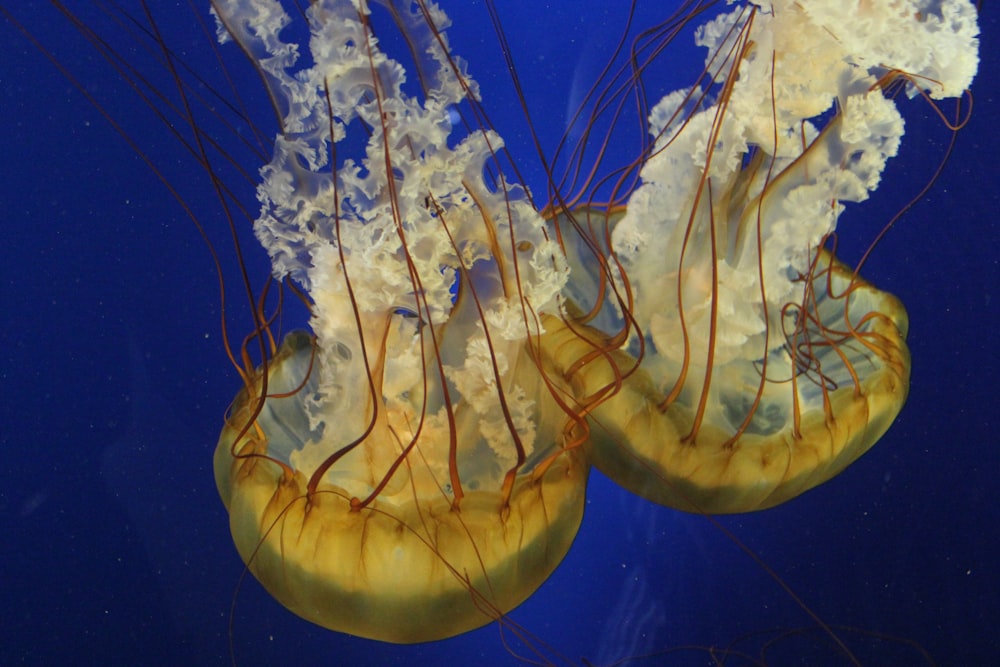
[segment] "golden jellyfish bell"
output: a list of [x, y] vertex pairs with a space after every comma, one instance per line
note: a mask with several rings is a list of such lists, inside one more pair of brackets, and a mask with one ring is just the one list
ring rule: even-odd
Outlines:
[[234, 39], [257, 64], [279, 109], [281, 129], [257, 194], [263, 208], [254, 228], [279, 278], [292, 277], [310, 295], [314, 336], [293, 333], [263, 368], [247, 375], [246, 387], [234, 404], [216, 450], [215, 473], [239, 553], [266, 589], [288, 609], [322, 626], [363, 637], [402, 643], [446, 638], [497, 619], [532, 594], [563, 558], [581, 522], [588, 466], [572, 435], [578, 422], [561, 403], [559, 384], [536, 351], [548, 320], [554, 320], [568, 271], [522, 187], [502, 179], [485, 182], [503, 142], [492, 130], [452, 131], [453, 106], [476, 99], [476, 85], [445, 47], [447, 18], [433, 6], [387, 0], [383, 3], [413, 50], [422, 90], [417, 95], [404, 91], [405, 69], [379, 49], [366, 3], [312, 2], [306, 13], [312, 35], [310, 64], [298, 66], [296, 45], [284, 42], [280, 31], [292, 20], [277, 2], [214, 1], [223, 39]]
[[594, 464], [618, 483], [650, 500], [691, 511], [718, 513], [751, 511], [777, 505], [835, 476], [885, 433], [905, 402], [910, 374], [906, 314], [899, 300], [875, 289], [823, 249], [846, 202], [862, 201], [875, 189], [887, 160], [896, 154], [904, 125], [893, 101], [884, 94], [878, 77], [895, 68], [935, 98], [961, 96], [976, 72], [976, 11], [969, 2], [946, 2], [934, 12], [866, 3], [851, 10], [869, 20], [844, 24], [841, 11], [820, 3], [774, 2], [766, 10], [745, 4], [701, 27], [697, 42], [709, 49], [704, 84], [666, 96], [649, 114], [653, 145], [641, 168], [641, 182], [623, 208], [577, 210], [557, 218], [573, 277], [566, 289], [577, 306], [579, 330], [588, 338], [572, 340], [578, 362], [561, 368], [578, 396], [591, 397], [592, 435], [587, 445]]

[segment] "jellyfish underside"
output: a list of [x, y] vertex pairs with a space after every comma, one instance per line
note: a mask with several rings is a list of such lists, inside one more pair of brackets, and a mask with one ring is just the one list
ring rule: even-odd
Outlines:
[[[255, 404], [244, 391], [237, 399], [216, 450], [215, 471], [219, 491], [230, 514], [232, 533], [239, 552], [262, 585], [289, 610], [321, 626], [362, 637], [403, 644], [444, 638], [485, 625], [521, 603], [543, 582], [567, 552], [582, 518], [588, 467], [581, 449], [567, 450], [547, 465], [544, 473], [519, 475], [507, 500], [498, 485], [466, 492], [458, 508], [429, 473], [418, 443], [404, 465], [410, 469], [405, 489], [391, 497], [380, 496], [364, 507], [352, 507], [353, 494], [324, 480], [310, 494], [305, 474], [296, 470], [290, 474], [270, 457], [287, 459], [288, 452], [321, 435], [311, 430], [302, 401], [316, 388], [314, 378], [300, 388], [312, 362], [313, 338], [299, 331], [288, 335], [268, 368], [268, 393], [288, 395], [269, 398], [248, 432], [233, 446]], [[384, 448], [398, 454], [399, 443], [386, 433], [369, 435], [363, 446], [370, 450]], [[383, 474], [369, 469], [368, 476]]]
[[[276, 277], [297, 280], [313, 300], [312, 334], [291, 333], [267, 363], [249, 372], [215, 450], [215, 475], [240, 555], [267, 590], [289, 610], [326, 628], [383, 641], [407, 643], [446, 638], [501, 619], [540, 586], [567, 553], [582, 519], [589, 465], [594, 464], [620, 485], [654, 502], [701, 513], [745, 512], [775, 506], [835, 476], [882, 436], [904, 404], [909, 380], [906, 314], [897, 298], [878, 291], [822, 248], [844, 201], [863, 201], [897, 146], [903, 123], [866, 70], [828, 68], [834, 87], [795, 115], [781, 97], [777, 67], [826, 67], [804, 58], [763, 58], [761, 51], [785, 55], [837, 37], [823, 27], [787, 47], [763, 27], [783, 20], [804, 21], [807, 10], [792, 2], [763, 16], [749, 3], [698, 36], [713, 52], [729, 54], [713, 64], [712, 79], [728, 109], [693, 90], [652, 110], [653, 145], [627, 206], [581, 206], [544, 220], [523, 188], [496, 175], [502, 139], [487, 127], [456, 138], [449, 118], [457, 105], [478, 103], [478, 90], [443, 38], [448, 19], [434, 5], [383, 0], [415, 57], [424, 98], [404, 94], [402, 68], [380, 51], [366, 14], [339, 0], [310, 3], [312, 33], [335, 44], [299, 71], [273, 12], [250, 16], [239, 0], [214, 1], [223, 31], [257, 62], [275, 99], [288, 103], [272, 163], [264, 169], [256, 234], [270, 252]], [[364, 153], [335, 159], [328, 152], [359, 123], [366, 129]], [[769, 96], [763, 114], [742, 116], [761, 94], [739, 88], [763, 77]], [[840, 109], [824, 127], [811, 126], [837, 98]]]
[[[623, 348], [597, 355], [593, 351], [607, 349], [607, 326], [594, 328], [583, 320], [571, 326], [573, 335], [564, 334], [561, 359], [574, 363], [557, 365], [579, 397], [610, 393], [590, 410], [590, 436], [585, 445], [589, 461], [618, 484], [649, 500], [681, 510], [700, 513], [737, 513], [765, 509], [782, 503], [834, 477], [865, 452], [886, 432], [906, 401], [911, 361], [905, 341], [908, 323], [902, 303], [892, 295], [876, 289], [824, 250], [815, 261], [815, 272], [808, 276], [809, 312], [797, 311], [800, 328], [789, 333], [786, 344], [765, 365], [758, 349], [747, 345], [745, 354], [713, 367], [708, 396], [703, 396], [703, 375], [687, 381], [687, 390], [667, 398], [677, 388], [674, 379], [650, 375], [644, 363]], [[599, 211], [576, 211], [574, 217], [599, 219], [612, 229], [624, 210], [608, 215]], [[567, 254], [573, 270], [587, 271], [582, 262], [587, 253], [574, 245]], [[696, 415], [703, 398], [707, 407], [696, 426]]]

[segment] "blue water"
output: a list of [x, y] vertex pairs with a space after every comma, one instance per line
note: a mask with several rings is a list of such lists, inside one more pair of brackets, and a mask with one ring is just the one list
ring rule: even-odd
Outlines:
[[[211, 456], [224, 411], [240, 383], [223, 352], [218, 282], [210, 254], [193, 224], [165, 187], [92, 105], [12, 25], [0, 20], [0, 86], [4, 159], [0, 160], [0, 227], [5, 250], [0, 272], [0, 664], [213, 665], [229, 663], [231, 638], [239, 665], [517, 665], [496, 625], [444, 642], [398, 648], [322, 630], [286, 612], [248, 576], [237, 590], [242, 570], [212, 478]], [[909, 401], [895, 425], [875, 448], [836, 479], [775, 510], [719, 520], [807, 606], [836, 631], [866, 664], [920, 664], [921, 654], [901, 642], [872, 638], [879, 633], [916, 641], [942, 665], [987, 665], [1000, 656], [1000, 510], [996, 509], [1000, 456], [997, 332], [999, 166], [1000, 85], [997, 16], [988, 9], [981, 19], [984, 58], [975, 87], [975, 112], [933, 190], [891, 232], [866, 266], [866, 278], [901, 297], [910, 312], [913, 379]], [[607, 664], [619, 658], [691, 645], [736, 647], [756, 656], [771, 639], [781, 639], [765, 657], [770, 664], [848, 664], [801, 606], [725, 532], [704, 517], [686, 515], [633, 498], [594, 472], [582, 531], [563, 565], [511, 618], [569, 662]], [[550, 151], [583, 84], [593, 78], [618, 32], [621, 18], [586, 2], [508, 2], [500, 8], [534, 119]], [[71, 27], [40, 2], [4, 2], [120, 121], [204, 222], [211, 241], [229, 249], [224, 217], [206, 180], [179, 144]], [[908, 123], [903, 155], [892, 163], [874, 200], [847, 211], [840, 226], [849, 260], [930, 177], [949, 136], [919, 99], [902, 103]], [[483, 88], [484, 105], [522, 163], [529, 186], [545, 187], [482, 4], [468, 1], [453, 13], [452, 43]], [[220, 80], [200, 34], [172, 3], [156, 3], [170, 45], [216, 86]], [[636, 664], [711, 665], [707, 652], [677, 650]], [[246, 311], [229, 254], [223, 257], [229, 283], [228, 316], [238, 323]], [[249, 244], [247, 262], [256, 278], [267, 274], [267, 261]], [[252, 186], [241, 182], [236, 195], [253, 212]], [[236, 68], [240, 89], [257, 86], [249, 70]], [[692, 73], [697, 64], [678, 58], [677, 71]], [[132, 49], [139, 68], [151, 55]], [[170, 81], [153, 67], [157, 88]]]

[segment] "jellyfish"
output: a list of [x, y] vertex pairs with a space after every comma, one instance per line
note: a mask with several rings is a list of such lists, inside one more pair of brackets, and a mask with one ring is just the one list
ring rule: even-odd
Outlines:
[[719, 513], [751, 511], [775, 506], [835, 476], [866, 451], [887, 431], [906, 400], [910, 370], [905, 309], [895, 297], [880, 291], [834, 257], [829, 242], [845, 204], [864, 201], [877, 186], [887, 160], [897, 153], [904, 125], [891, 93], [921, 94], [932, 100], [963, 96], [977, 70], [977, 13], [970, 1], [942, 2], [849, 3], [747, 2], [701, 26], [695, 38], [709, 53], [700, 82], [663, 98], [650, 112], [651, 145], [641, 165], [640, 182], [622, 208], [584, 209], [561, 216], [559, 224], [582, 234], [563, 233], [572, 276], [567, 286], [588, 335], [573, 342], [581, 351], [573, 367], [560, 367], [578, 396], [603, 397], [589, 410], [592, 432], [586, 447], [593, 463], [618, 483], [650, 500], [688, 511]]
[[[489, 127], [466, 63], [448, 49], [449, 18], [435, 3], [418, 0], [317, 0], [302, 13], [311, 37], [307, 46], [292, 42], [291, 17], [277, 0], [213, 0], [220, 41], [235, 41], [257, 67], [280, 119], [271, 161], [262, 169], [255, 235], [270, 256], [274, 278], [298, 283], [309, 300], [311, 333], [290, 333], [256, 369], [248, 366], [215, 451], [215, 475], [238, 551], [252, 573], [286, 608], [324, 627], [384, 641], [407, 643], [448, 637], [500, 619], [535, 591], [565, 556], [582, 518], [589, 466], [595, 465], [617, 483], [655, 502], [697, 512], [739, 512], [775, 506], [836, 475], [882, 436], [904, 404], [909, 378], [905, 309], [836, 259], [829, 240], [845, 203], [865, 200], [902, 137], [903, 121], [886, 91], [894, 86], [935, 99], [962, 95], [976, 69], [975, 11], [966, 0], [853, 7], [858, 25], [838, 22], [841, 3], [744, 3], [700, 27], [696, 39], [710, 51], [701, 81], [665, 97], [648, 113], [649, 142], [637, 160], [638, 180], [601, 205], [595, 184], [585, 204], [556, 195], [546, 208], [508, 174], [501, 135]], [[402, 35], [409, 64], [373, 26], [388, 22]], [[272, 341], [269, 321], [259, 319], [256, 338]], [[641, 89], [638, 72], [618, 95]]]
[[235, 40], [258, 66], [279, 111], [281, 129], [257, 193], [262, 207], [254, 232], [271, 257], [275, 277], [297, 281], [309, 296], [312, 334], [292, 333], [259, 372], [248, 372], [246, 386], [234, 403], [215, 454], [215, 474], [239, 552], [264, 587], [288, 609], [322, 626], [364, 637], [402, 643], [446, 638], [500, 618], [534, 591], [563, 558], [581, 522], [589, 464], [579, 443], [583, 425], [540, 350], [559, 314], [560, 296], [568, 274], [564, 259], [523, 187], [506, 179], [497, 164], [503, 141], [493, 130], [456, 128], [456, 107], [476, 101], [477, 87], [462, 61], [447, 51], [447, 17], [431, 3], [380, 2], [412, 48], [420, 86], [407, 88], [405, 68], [381, 49], [367, 2], [313, 2], [305, 13], [311, 33], [308, 64], [300, 65], [298, 47], [281, 36], [291, 18], [277, 1], [220, 0], [212, 4], [222, 41]]

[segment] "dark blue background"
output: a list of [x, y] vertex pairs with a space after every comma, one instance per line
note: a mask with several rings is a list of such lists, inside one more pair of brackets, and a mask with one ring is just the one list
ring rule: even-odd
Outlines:
[[[229, 620], [240, 665], [512, 664], [497, 626], [427, 646], [397, 647], [330, 633], [292, 616], [247, 578], [230, 610], [242, 570], [212, 478], [211, 456], [224, 411], [240, 383], [223, 352], [217, 274], [198, 231], [160, 182], [87, 100], [11, 24], [0, 20], [0, 106], [2, 110], [0, 352], [0, 664], [213, 665], [228, 662]], [[921, 656], [898, 642], [876, 640], [862, 633], [885, 633], [917, 641], [942, 665], [991, 665], [1000, 653], [1000, 511], [997, 507], [1000, 460], [997, 309], [1000, 142], [995, 126], [1000, 114], [996, 17], [987, 10], [981, 19], [983, 63], [975, 87], [975, 112], [936, 188], [890, 232], [867, 266], [865, 277], [900, 296], [910, 311], [913, 381], [908, 405], [882, 443], [835, 480], [776, 510], [719, 520], [826, 622], [853, 628], [839, 633], [869, 664], [914, 664]], [[748, 632], [804, 629], [765, 655], [772, 664], [845, 664], [799, 604], [710, 520], [649, 505], [593, 474], [583, 529], [563, 566], [512, 618], [569, 659], [597, 662], [690, 644], [723, 646]], [[620, 14], [587, 2], [504, 2], [500, 8], [531, 109], [548, 151], [565, 126], [567, 107], [578, 98], [579, 82], [591, 81], [620, 29]], [[246, 323], [223, 217], [203, 174], [86, 42], [43, 2], [4, 2], [120, 121], [206, 224], [208, 235], [223, 252], [233, 323]], [[949, 136], [920, 99], [901, 103], [909, 125], [904, 148], [872, 201], [845, 213], [840, 230], [850, 260], [931, 176]], [[465, 1], [453, 10], [452, 43], [483, 87], [485, 107], [512, 148], [530, 186], [544, 187], [482, 3]], [[161, 2], [155, 7], [174, 49], [218, 86], [220, 79], [185, 3]], [[644, 664], [707, 664], [706, 653], [680, 651]], [[140, 67], [151, 58], [116, 28], [112, 32]], [[668, 89], [696, 71], [698, 63], [677, 60]], [[266, 259], [250, 244], [248, 262], [256, 279], [267, 274]], [[237, 65], [237, 85], [255, 91], [259, 83]], [[774, 633], [738, 644], [755, 655]], [[642, 22], [653, 22], [659, 2], [648, 2]], [[241, 197], [253, 211], [252, 188], [240, 185]], [[107, 23], [88, 9], [87, 21]], [[153, 85], [170, 87], [161, 72]]]

